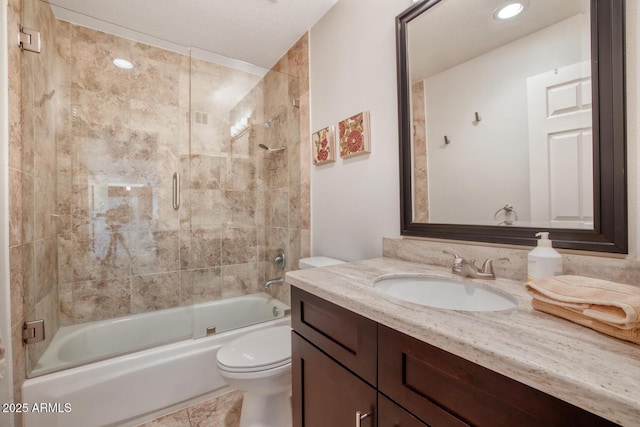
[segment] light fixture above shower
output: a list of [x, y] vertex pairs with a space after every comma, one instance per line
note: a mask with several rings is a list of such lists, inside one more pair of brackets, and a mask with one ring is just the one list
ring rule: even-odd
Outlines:
[[131, 69], [133, 68], [133, 64], [129, 61], [125, 59], [119, 58], [117, 58], [113, 60], [113, 64], [117, 67], [123, 69]]
[[239, 120], [232, 126], [231, 125], [230, 131], [232, 138], [236, 138], [239, 137], [249, 130], [249, 117], [245, 116], [246, 117], [243, 117]]

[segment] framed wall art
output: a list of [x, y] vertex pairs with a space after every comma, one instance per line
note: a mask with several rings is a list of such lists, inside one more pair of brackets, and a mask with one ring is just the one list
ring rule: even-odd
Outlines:
[[318, 165], [335, 162], [335, 133], [334, 126], [328, 126], [312, 134], [313, 156], [313, 161], [314, 165]]
[[340, 157], [347, 158], [364, 154], [370, 153], [370, 135], [369, 112], [362, 112], [339, 122], [339, 137]]

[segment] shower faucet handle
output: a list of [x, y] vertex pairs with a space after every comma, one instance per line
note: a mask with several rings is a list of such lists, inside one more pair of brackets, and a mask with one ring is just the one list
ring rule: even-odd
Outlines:
[[273, 261], [274, 266], [278, 269], [280, 270], [284, 270], [286, 263], [286, 257], [284, 252], [283, 249], [279, 249], [276, 251], [276, 255]]

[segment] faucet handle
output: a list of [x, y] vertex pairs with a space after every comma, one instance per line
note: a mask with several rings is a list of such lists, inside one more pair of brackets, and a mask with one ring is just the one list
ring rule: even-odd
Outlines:
[[489, 274], [493, 275], [494, 274], [493, 267], [493, 261], [509, 261], [509, 258], [505, 257], [501, 258], [489, 258], [485, 260], [481, 267], [480, 272], [484, 274]]
[[457, 253], [445, 250], [443, 250], [443, 254], [444, 253], [455, 256], [454, 257], [452, 268], [452, 272], [460, 272], [462, 268], [462, 263], [465, 261], [464, 258], [457, 254]]

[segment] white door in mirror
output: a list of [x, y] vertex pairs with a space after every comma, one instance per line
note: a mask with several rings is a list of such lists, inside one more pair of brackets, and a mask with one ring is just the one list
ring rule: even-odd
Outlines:
[[580, 228], [593, 229], [593, 221], [592, 110], [590, 62], [581, 62], [546, 72], [527, 79], [529, 127], [529, 147], [531, 218], [532, 224], [548, 224], [553, 227]]

